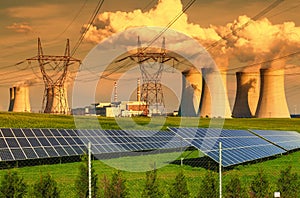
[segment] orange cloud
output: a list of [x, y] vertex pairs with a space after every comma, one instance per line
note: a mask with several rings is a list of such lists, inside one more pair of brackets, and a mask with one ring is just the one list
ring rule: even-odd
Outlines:
[[32, 31], [32, 27], [26, 23], [13, 23], [13, 24], [6, 27], [6, 28], [14, 31], [20, 33], [27, 33]]

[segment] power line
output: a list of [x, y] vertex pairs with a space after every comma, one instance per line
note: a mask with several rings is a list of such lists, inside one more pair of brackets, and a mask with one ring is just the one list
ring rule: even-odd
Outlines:
[[87, 32], [93, 23], [101, 8], [104, 2], [104, 0], [99, 0], [98, 4], [97, 4], [96, 8], [91, 16], [91, 17], [86, 28], [84, 28], [84, 31], [79, 38], [77, 42], [72, 50], [71, 54], [72, 56], [74, 55], [81, 44]]

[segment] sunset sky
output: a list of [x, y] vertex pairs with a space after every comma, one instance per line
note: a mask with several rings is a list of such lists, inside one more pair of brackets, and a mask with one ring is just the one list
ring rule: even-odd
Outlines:
[[[254, 22], [250, 19], [276, 1], [273, 0], [254, 0], [250, 1], [238, 0], [197, 0], [170, 28], [181, 32], [197, 40], [202, 45], [207, 48], [223, 38], [225, 40], [215, 50], [209, 51], [221, 70], [229, 69], [227, 82], [230, 104], [234, 104], [235, 90], [235, 71], [256, 70], [261, 66], [247, 67], [247, 66], [288, 55], [300, 51], [300, 19], [299, 14], [300, 0], [286, 0]], [[7, 111], [9, 103], [9, 87], [26, 82], [30, 84], [30, 97], [32, 109], [36, 112], [41, 109], [42, 97], [44, 88], [40, 73], [35, 62], [30, 65], [26, 62], [16, 65], [14, 64], [37, 55], [37, 38], [41, 37], [44, 53], [52, 55], [63, 55], [66, 39], [70, 39], [71, 49], [79, 39], [83, 29], [87, 24], [98, 2], [94, 0], [22, 0], [18, 1], [3, 1], [0, 5], [0, 33], [1, 37], [0, 44], [0, 111]], [[165, 27], [182, 10], [182, 6], [187, 4], [190, 0], [123, 0], [106, 0], [103, 4], [95, 21], [87, 33], [85, 38], [73, 56], [79, 59], [84, 60], [90, 50], [106, 38], [132, 27], [149, 26]], [[274, 63], [275, 67], [284, 67], [286, 71], [285, 85], [287, 102], [291, 113], [300, 113], [300, 82], [299, 78], [300, 72], [299, 65], [300, 55], [298, 54]], [[249, 25], [231, 37], [225, 37], [234, 29], [250, 21]], [[74, 76], [78, 68], [72, 66], [70, 69]], [[121, 97], [124, 90], [120, 84], [119, 92]], [[136, 78], [127, 82], [136, 85]], [[111, 93], [106, 93], [109, 97]]]

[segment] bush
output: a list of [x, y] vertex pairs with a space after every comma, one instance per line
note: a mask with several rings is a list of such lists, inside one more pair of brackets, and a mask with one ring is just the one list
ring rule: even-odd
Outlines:
[[187, 182], [182, 170], [178, 173], [178, 174], [175, 179], [175, 181], [171, 186], [169, 190], [169, 196], [172, 198], [185, 198], [189, 197], [189, 193], [187, 185]]
[[281, 194], [281, 197], [286, 198], [292, 198], [299, 197], [300, 195], [299, 191], [300, 187], [299, 182], [299, 177], [297, 173], [291, 173], [291, 166], [290, 166], [280, 172], [280, 176], [277, 182], [277, 186], [278, 190]]
[[198, 195], [199, 198], [208, 198], [217, 197], [219, 196], [218, 187], [218, 180], [216, 174], [211, 171], [207, 171], [207, 172], [202, 180], [200, 187], [200, 191]]
[[[78, 175], [76, 180], [75, 181], [75, 188], [77, 196], [81, 198], [87, 198], [88, 196], [89, 191], [88, 173], [88, 157], [87, 155], [83, 155], [82, 158], [82, 164], [80, 164], [79, 169], [79, 175]], [[97, 197], [98, 189], [97, 183], [98, 181], [98, 176], [95, 172], [94, 168], [93, 167], [93, 162], [91, 165], [91, 175], [92, 197], [95, 198]]]
[[58, 198], [59, 196], [59, 191], [57, 186], [57, 182], [53, 179], [51, 178], [50, 174], [45, 174], [47, 175], [41, 175], [40, 179], [35, 183], [33, 187], [34, 191], [33, 193], [36, 198]]
[[244, 198], [246, 194], [246, 190], [243, 187], [239, 178], [237, 175], [233, 175], [228, 183], [225, 187], [224, 192], [225, 196], [223, 197], [228, 198]]
[[269, 182], [266, 176], [263, 172], [264, 171], [260, 170], [259, 171], [257, 175], [256, 174], [250, 186], [251, 192], [251, 197], [256, 198], [260, 198], [271, 197], [270, 194], [269, 190], [270, 186]]
[[162, 193], [160, 192], [159, 187], [157, 180], [157, 171], [155, 168], [154, 170], [146, 172], [146, 180], [145, 187], [142, 193], [142, 197], [149, 198], [160, 198], [162, 197]]
[[128, 193], [125, 185], [126, 181], [126, 180], [122, 178], [121, 173], [119, 170], [118, 172], [114, 173], [110, 183], [109, 181], [106, 176], [105, 176], [103, 180], [104, 188], [104, 197], [107, 198], [124, 198], [128, 196]]
[[2, 180], [1, 179], [0, 192], [0, 197], [3, 198], [21, 198], [26, 194], [27, 190], [27, 185], [23, 182], [23, 178], [18, 176], [17, 172], [13, 171], [8, 171], [4, 176]]

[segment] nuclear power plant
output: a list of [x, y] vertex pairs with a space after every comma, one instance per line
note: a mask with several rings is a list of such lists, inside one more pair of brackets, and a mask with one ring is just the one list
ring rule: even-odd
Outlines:
[[202, 86], [202, 76], [200, 72], [195, 69], [193, 70], [182, 71], [182, 90], [181, 103], [179, 109], [179, 115], [181, 116], [194, 117], [198, 115], [199, 108], [201, 96]]
[[236, 94], [234, 106], [233, 105], [232, 117], [237, 118], [248, 118], [255, 117], [255, 114], [258, 102], [259, 96], [259, 83], [260, 81], [259, 76], [259, 72], [237, 72], [236, 75]]
[[213, 117], [231, 118], [231, 112], [228, 98], [226, 81], [227, 81], [226, 73], [224, 72], [215, 71], [209, 68], [203, 68], [202, 71], [202, 92], [200, 106], [199, 110], [200, 114], [200, 117], [215, 118]]
[[10, 93], [10, 102], [8, 111], [17, 112], [31, 112], [30, 102], [29, 97], [29, 87], [27, 86], [16, 86], [9, 89]]
[[260, 72], [261, 85], [260, 86], [260, 92], [259, 99], [255, 116], [259, 118], [290, 118], [290, 115], [286, 100], [285, 94], [284, 83], [284, 69], [261, 69]]

